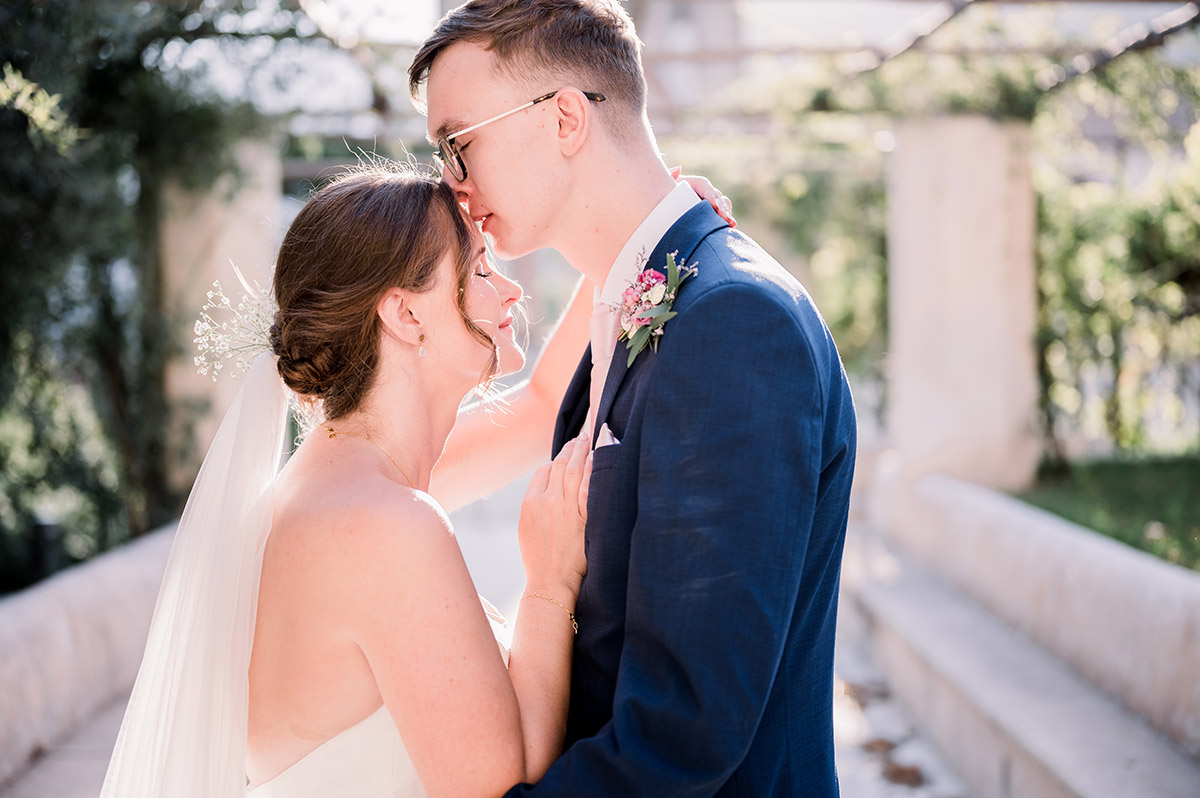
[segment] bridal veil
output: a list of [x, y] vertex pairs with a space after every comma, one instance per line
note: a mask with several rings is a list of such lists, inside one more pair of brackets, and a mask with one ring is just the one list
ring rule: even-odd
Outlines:
[[262, 558], [272, 519], [272, 486], [279, 466], [287, 424], [287, 396], [272, 355], [263, 354], [253, 363], [205, 458], [176, 532], [154, 613], [144, 655], [101, 792], [102, 798], [238, 798], [246, 794], [245, 760], [248, 705], [248, 669], [253, 639]]

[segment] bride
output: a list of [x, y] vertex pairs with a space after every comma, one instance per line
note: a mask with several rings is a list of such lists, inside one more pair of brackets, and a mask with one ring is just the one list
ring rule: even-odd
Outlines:
[[[502, 618], [476, 594], [445, 512], [495, 489], [532, 466], [549, 447], [555, 409], [586, 340], [592, 292], [580, 290], [526, 385], [506, 395], [508, 411], [496, 422], [477, 409], [460, 413], [461, 398], [525, 363], [512, 326], [521, 287], [492, 268], [481, 237], [446, 184], [408, 169], [373, 166], [342, 176], [316, 194], [294, 220], [281, 246], [273, 279], [277, 312], [270, 333], [272, 352], [255, 360], [207, 455], [176, 533], [143, 660], [106, 776], [102, 796], [305, 798], [334, 795], [379, 798], [500, 795], [517, 782], [537, 780], [560, 752], [564, 738], [577, 593], [586, 567], [583, 542], [591, 452], [580, 438], [534, 472], [517, 529], [527, 581], [509, 650]], [[320, 421], [279, 471], [288, 413], [286, 385]], [[701, 178], [688, 180], [715, 205], [720, 194]]]

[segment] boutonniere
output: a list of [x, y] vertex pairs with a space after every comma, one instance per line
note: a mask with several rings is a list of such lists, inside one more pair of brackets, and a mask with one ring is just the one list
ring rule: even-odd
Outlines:
[[689, 277], [695, 275], [698, 271], [695, 266], [679, 268], [674, 252], [667, 255], [666, 275], [646, 265], [634, 282], [623, 293], [620, 307], [621, 329], [618, 340], [626, 340], [629, 353], [627, 366], [631, 366], [637, 356], [648, 343], [655, 352], [665, 323], [678, 314], [671, 310], [680, 285]]

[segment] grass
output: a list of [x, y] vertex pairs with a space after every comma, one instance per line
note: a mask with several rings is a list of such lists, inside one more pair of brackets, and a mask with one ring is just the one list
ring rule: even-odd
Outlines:
[[1033, 488], [1019, 495], [1023, 500], [1134, 547], [1190, 569], [1200, 571], [1200, 457], [1182, 457], [1173, 459], [1134, 461], [1109, 461], [1075, 464], [1067, 474], [1043, 473]]

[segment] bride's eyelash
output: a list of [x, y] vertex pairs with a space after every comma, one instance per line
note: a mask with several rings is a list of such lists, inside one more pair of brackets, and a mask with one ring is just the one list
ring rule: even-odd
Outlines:
[[480, 252], [478, 267], [476, 274], [484, 279], [488, 279], [494, 275], [495, 269], [491, 268], [492, 264], [486, 252]]

